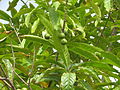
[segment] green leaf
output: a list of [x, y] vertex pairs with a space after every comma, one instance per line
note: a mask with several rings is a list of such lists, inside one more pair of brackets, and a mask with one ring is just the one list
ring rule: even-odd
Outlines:
[[74, 4], [78, 1], [76, 0], [69, 0], [67, 1], [73, 4], [71, 5], [76, 5]]
[[76, 80], [76, 74], [74, 73], [63, 73], [63, 75], [61, 77], [61, 86], [63, 89], [64, 90], [74, 90], [73, 87]]
[[112, 66], [111, 68], [108, 64], [101, 62], [96, 61], [98, 62], [95, 61], [89, 61], [91, 62], [87, 62], [81, 63], [81, 66], [84, 66], [98, 68], [100, 70], [106, 71], [117, 72]]
[[91, 44], [83, 43], [78, 43], [76, 42], [72, 43], [74, 42], [70, 42], [66, 45], [70, 47], [68, 48], [71, 48], [75, 46], [76, 47], [82, 49], [86, 51], [88, 51], [92, 53], [98, 52], [102, 52], [103, 50], [100, 48], [93, 46], [89, 45]]
[[58, 23], [59, 17], [59, 13], [54, 10], [56, 9], [52, 8], [49, 8], [49, 16], [51, 21], [53, 25], [57, 25]]
[[4, 11], [0, 10], [0, 19], [2, 19], [8, 21], [9, 21], [11, 17], [6, 13]]
[[14, 0], [11, 2], [9, 2], [9, 6], [7, 10], [8, 11], [14, 8], [17, 4], [19, 0]]
[[82, 38], [87, 39], [85, 38], [86, 34], [84, 30], [84, 27], [80, 26], [79, 27], [79, 28], [74, 29], [77, 30], [81, 32], [82, 34]]
[[14, 7], [12, 10], [11, 8], [11, 12], [12, 18], [17, 12], [17, 11]]
[[77, 67], [80, 68], [76, 71], [78, 72], [82, 71], [81, 70], [85, 72], [83, 73], [89, 73], [89, 75], [91, 75], [99, 81], [100, 81], [97, 75], [97, 73], [92, 69], [94, 68], [86, 67]]
[[[15, 51], [20, 51], [25, 53], [29, 53], [30, 51], [27, 49], [20, 46], [14, 45], [12, 45], [12, 47], [13, 47]], [[5, 45], [11, 48], [11, 46], [10, 44]]]
[[104, 0], [104, 6], [108, 12], [111, 10], [112, 6], [112, 1], [110, 0]]
[[42, 15], [39, 14], [37, 15], [40, 19], [41, 23], [43, 23], [43, 24], [46, 28], [48, 33], [51, 35], [53, 35], [53, 33], [54, 33], [52, 24]]
[[20, 36], [20, 37], [33, 41], [40, 43], [46, 44], [52, 46], [53, 46], [51, 42], [38, 36], [30, 35], [24, 35]]
[[13, 80], [13, 68], [11, 63], [8, 59], [4, 59], [2, 60], [6, 67], [8, 74], [8, 76], [10, 80]]
[[82, 87], [86, 90], [93, 90], [93, 89], [88, 82], [84, 81], [81, 81], [81, 83]]
[[28, 14], [25, 19], [25, 24], [28, 28], [29, 27], [31, 15], [32, 15], [32, 12], [28, 13]]
[[31, 28], [31, 33], [34, 33], [38, 26], [40, 19], [38, 18], [33, 24]]
[[[105, 62], [113, 65], [114, 65], [118, 67], [120, 67], [120, 59], [115, 55], [111, 53], [107, 52], [101, 52], [101, 56], [103, 56], [105, 58], [109, 59], [109, 62]], [[108, 60], [107, 59], [107, 61], [108, 61]]]
[[69, 50], [75, 53], [88, 59], [96, 61], [97, 60], [99, 60], [97, 56], [94, 56], [96, 55], [88, 51], [85, 51], [84, 49], [73, 47], [75, 48], [69, 48]]
[[19, 11], [19, 12], [15, 14], [13, 18], [15, 18], [27, 13], [31, 12], [33, 10], [30, 8], [24, 8]]
[[99, 21], [100, 23], [101, 17], [101, 11], [99, 7], [92, 1], [90, 1], [91, 6], [96, 14], [97, 16], [97, 20], [95, 22], [95, 28], [97, 25]]
[[99, 18], [101, 18], [101, 11], [99, 7], [92, 1], [90, 1], [91, 6], [98, 17]]
[[108, 37], [108, 41], [113, 42], [117, 42], [115, 41], [120, 40], [120, 35], [115, 35], [117, 36], [112, 36]]

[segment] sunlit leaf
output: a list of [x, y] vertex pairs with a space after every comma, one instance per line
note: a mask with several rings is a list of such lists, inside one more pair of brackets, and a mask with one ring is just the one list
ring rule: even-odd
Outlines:
[[76, 74], [74, 73], [63, 73], [63, 75], [61, 77], [61, 85], [64, 90], [74, 90], [73, 85], [75, 83], [76, 79]]

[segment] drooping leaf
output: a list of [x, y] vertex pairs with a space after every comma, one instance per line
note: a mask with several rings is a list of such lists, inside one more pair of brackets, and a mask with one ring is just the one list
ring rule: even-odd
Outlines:
[[6, 13], [4, 11], [0, 10], [0, 19], [2, 19], [8, 21], [9, 21], [11, 17]]
[[31, 33], [34, 33], [38, 26], [40, 19], [38, 18], [33, 24], [31, 28]]
[[93, 46], [90, 45], [85, 43], [81, 43], [73, 42], [75, 43], [69, 42], [71, 43], [66, 44], [71, 48], [75, 46], [82, 49], [93, 53], [97, 52], [101, 52], [104, 51], [100, 48]]
[[[115, 55], [111, 53], [107, 52], [102, 52], [101, 55], [106, 58], [110, 60], [110, 63], [113, 65], [117, 65], [115, 66], [120, 67], [120, 59]], [[108, 63], [109, 63], [109, 62], [108, 61]]]
[[77, 54], [86, 58], [86, 59], [95, 60], [93, 61], [99, 60], [97, 56], [94, 56], [96, 55], [88, 51], [86, 51], [80, 48], [69, 48], [69, 50]]
[[63, 75], [61, 77], [61, 87], [65, 90], [74, 90], [73, 86], [76, 80], [76, 74], [74, 73], [63, 73]]
[[40, 19], [40, 20], [46, 28], [48, 33], [51, 35], [53, 35], [53, 32], [54, 34], [52, 23], [51, 25], [50, 21], [47, 20], [44, 16], [39, 14], [38, 16]]
[[30, 20], [32, 13], [31, 12], [29, 13], [28, 14], [25, 19], [25, 24], [28, 28], [29, 27], [30, 21]]
[[46, 44], [52, 46], [53, 46], [51, 42], [38, 36], [30, 35], [24, 35], [20, 36], [20, 37], [30, 40], [40, 43]]

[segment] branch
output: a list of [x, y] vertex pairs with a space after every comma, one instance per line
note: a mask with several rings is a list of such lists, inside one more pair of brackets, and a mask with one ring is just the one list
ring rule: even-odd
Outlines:
[[66, 0], [65, 9], [64, 16], [64, 20], [62, 30], [63, 33], [65, 28], [66, 23], [67, 13], [67, 6], [68, 0]]
[[26, 85], [28, 86], [28, 84], [17, 74], [14, 70], [14, 72], [19, 79]]

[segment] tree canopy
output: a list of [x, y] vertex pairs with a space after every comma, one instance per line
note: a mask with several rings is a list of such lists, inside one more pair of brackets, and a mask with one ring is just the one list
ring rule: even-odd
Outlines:
[[[9, 4], [8, 11], [12, 14], [8, 15], [5, 11], [0, 10], [0, 19], [9, 22], [6, 24], [0, 22], [0, 90], [119, 90], [120, 88], [120, 0], [33, 0], [37, 4], [30, 3], [23, 0], [12, 0]], [[15, 8], [18, 2], [22, 2], [24, 5], [18, 10]]]

